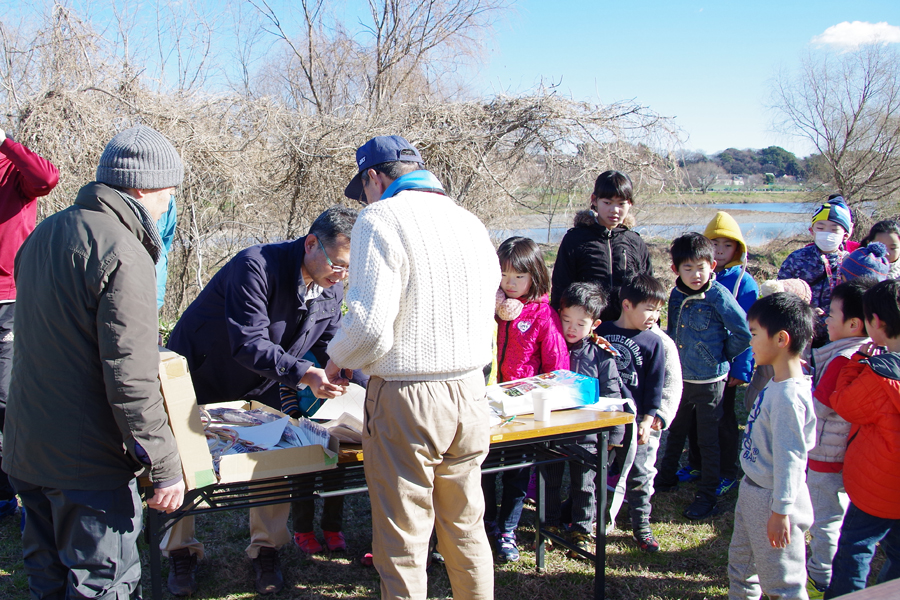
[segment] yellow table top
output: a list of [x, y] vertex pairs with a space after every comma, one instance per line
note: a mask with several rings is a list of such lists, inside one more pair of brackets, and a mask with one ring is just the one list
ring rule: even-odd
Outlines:
[[500, 442], [523, 440], [538, 437], [568, 433], [574, 433], [630, 423], [634, 421], [634, 415], [624, 412], [604, 412], [586, 409], [552, 411], [550, 421], [535, 421], [533, 415], [517, 416], [511, 422], [492, 427], [490, 440], [492, 444]]
[[[490, 440], [492, 444], [502, 442], [525, 440], [538, 437], [594, 430], [633, 422], [634, 415], [623, 412], [603, 412], [587, 409], [572, 409], [552, 411], [550, 422], [534, 421], [533, 415], [517, 416], [511, 422], [492, 427], [490, 431]], [[349, 463], [363, 461], [363, 455], [361, 447], [357, 445], [341, 445], [339, 463]]]

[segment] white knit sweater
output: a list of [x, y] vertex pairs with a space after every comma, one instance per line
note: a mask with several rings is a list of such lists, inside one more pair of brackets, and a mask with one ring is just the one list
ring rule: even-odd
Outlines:
[[388, 380], [437, 380], [456, 379], [480, 370], [491, 362], [494, 298], [500, 279], [498, 258], [484, 226], [476, 217], [445, 196], [411, 189], [370, 205], [361, 212], [352, 231], [349, 285], [345, 298], [348, 310], [341, 322], [341, 328], [326, 350], [334, 363], [343, 368], [363, 369], [364, 373]]

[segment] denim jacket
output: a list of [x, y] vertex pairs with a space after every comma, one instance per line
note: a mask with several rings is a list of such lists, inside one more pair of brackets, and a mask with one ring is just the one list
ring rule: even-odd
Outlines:
[[671, 292], [668, 307], [668, 334], [676, 343], [680, 355], [684, 382], [709, 382], [719, 380], [728, 374], [731, 362], [749, 347], [750, 335], [745, 313], [728, 289], [711, 278], [704, 290], [689, 296], [677, 285]]

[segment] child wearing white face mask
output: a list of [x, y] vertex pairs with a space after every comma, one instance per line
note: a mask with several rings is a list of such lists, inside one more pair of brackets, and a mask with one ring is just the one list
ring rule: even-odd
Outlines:
[[819, 347], [828, 341], [825, 321], [830, 305], [832, 289], [840, 282], [840, 265], [849, 252], [858, 247], [858, 243], [848, 241], [853, 228], [851, 212], [840, 195], [832, 195], [815, 213], [809, 230], [814, 238], [814, 242], [789, 254], [778, 271], [777, 279], [802, 279], [808, 283], [812, 292], [811, 306], [816, 309], [819, 318], [816, 325], [813, 347]]

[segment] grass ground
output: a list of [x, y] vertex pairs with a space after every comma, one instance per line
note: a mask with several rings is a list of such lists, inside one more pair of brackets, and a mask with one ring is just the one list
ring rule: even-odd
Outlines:
[[[734, 498], [725, 499], [723, 513], [704, 523], [692, 523], [680, 516], [680, 512], [693, 496], [693, 486], [689, 485], [677, 493], [657, 496], [654, 500], [655, 528], [662, 545], [661, 553], [650, 555], [642, 554], [632, 542], [627, 525], [627, 504], [620, 515], [621, 527], [608, 538], [607, 597], [611, 599], [683, 599], [724, 598], [727, 594], [727, 549], [730, 538]], [[367, 496], [347, 496], [345, 530], [350, 548], [349, 553], [306, 557], [290, 545], [282, 550], [281, 559], [287, 586], [277, 597], [295, 599], [358, 599], [379, 597], [378, 576], [374, 569], [362, 566], [358, 559], [370, 549], [371, 515]], [[593, 597], [593, 569], [589, 563], [566, 558], [564, 552], [553, 550], [546, 554], [547, 567], [541, 575], [536, 572], [534, 552], [529, 549], [534, 537], [534, 510], [526, 507], [519, 532], [523, 557], [519, 563], [495, 566], [495, 599], [502, 600], [557, 598], [576, 599]], [[199, 537], [206, 545], [207, 557], [201, 564], [198, 579], [201, 592], [197, 597], [226, 600], [257, 597], [252, 586], [252, 568], [243, 551], [248, 541], [246, 510], [201, 516], [197, 520]], [[4, 519], [0, 525], [0, 599], [27, 598], [27, 582], [22, 569], [22, 551], [17, 519]], [[429, 570], [429, 598], [451, 598], [450, 584], [442, 565], [433, 565]], [[150, 586], [146, 544], [142, 544], [144, 560], [144, 593], [149, 596]]]

